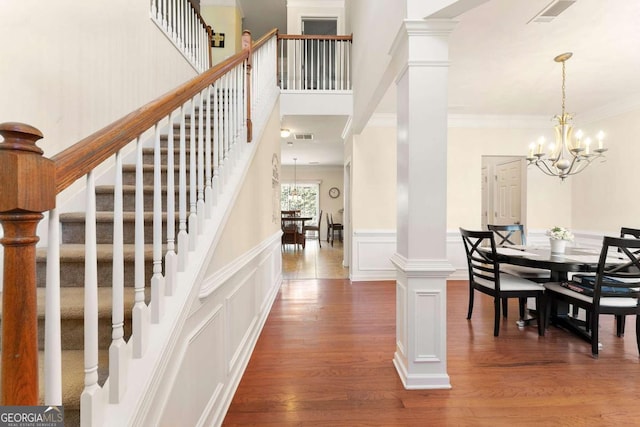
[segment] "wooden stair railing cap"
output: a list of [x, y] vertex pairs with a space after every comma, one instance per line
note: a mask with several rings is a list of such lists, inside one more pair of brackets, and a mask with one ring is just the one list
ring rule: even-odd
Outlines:
[[43, 157], [43, 150], [36, 145], [36, 141], [42, 138], [43, 134], [36, 128], [26, 124], [11, 122], [0, 124], [0, 135], [5, 139], [0, 144], [0, 181], [3, 185], [0, 189], [0, 212], [18, 211], [37, 212], [44, 212], [55, 207], [55, 166], [52, 160]]

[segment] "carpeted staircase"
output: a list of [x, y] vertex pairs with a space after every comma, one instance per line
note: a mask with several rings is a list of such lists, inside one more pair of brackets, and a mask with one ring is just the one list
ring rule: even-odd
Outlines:
[[[80, 396], [84, 387], [84, 256], [85, 212], [60, 213], [61, 233], [60, 263], [61, 296], [62, 366], [63, 402], [65, 417], [65, 426], [80, 426]], [[114, 186], [96, 186], [96, 214], [98, 270], [99, 326], [99, 384], [103, 385], [108, 375], [108, 349], [111, 342], [112, 324], [112, 274], [113, 202]], [[131, 312], [134, 301], [134, 249], [135, 225], [134, 218], [135, 200], [135, 165], [125, 165], [123, 167], [124, 250], [125, 274], [125, 340], [129, 339], [131, 332]], [[149, 284], [152, 273], [152, 256], [153, 228], [152, 219], [153, 197], [153, 147], [143, 149], [144, 175], [145, 237], [145, 275], [147, 303], [150, 295]], [[44, 326], [46, 263], [46, 248], [39, 248], [37, 252], [38, 332], [40, 355], [40, 369], [41, 399], [44, 399]], [[174, 154], [176, 194], [176, 212], [178, 209], [178, 168], [180, 127], [174, 126]], [[162, 150], [162, 164], [167, 165], [167, 136], [163, 134], [161, 138]], [[189, 182], [189, 118], [187, 118], [186, 144], [187, 148], [187, 182]], [[166, 242], [166, 214], [163, 215], [163, 242]], [[166, 184], [166, 167], [163, 166], [162, 181]], [[163, 187], [163, 205], [166, 205], [166, 187]]]

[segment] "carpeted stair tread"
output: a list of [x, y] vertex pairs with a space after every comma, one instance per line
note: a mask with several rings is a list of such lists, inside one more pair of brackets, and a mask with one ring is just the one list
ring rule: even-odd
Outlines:
[[[62, 213], [59, 217], [61, 222], [84, 222], [86, 216], [86, 212], [70, 212], [68, 213]], [[103, 222], [112, 223], [113, 221], [114, 213], [109, 211], [96, 211], [96, 222]], [[135, 221], [135, 212], [127, 211], [123, 211], [123, 221]], [[145, 223], [150, 223], [153, 219], [153, 212], [144, 212], [143, 216], [144, 216]], [[163, 220], [166, 220], [166, 213], [162, 213]]]
[[[74, 244], [60, 244], [60, 259], [69, 262], [84, 262], [85, 256], [85, 245], [80, 243]], [[98, 261], [105, 261], [112, 260], [113, 254], [113, 244], [96, 244], [97, 252], [96, 252]], [[132, 244], [125, 244], [123, 247], [123, 255], [125, 261], [131, 261], [135, 259], [135, 246]], [[41, 248], [36, 250], [36, 257], [37, 261], [47, 260], [47, 252], [46, 248]], [[153, 259], [153, 244], [145, 244], [145, 259]]]
[[[61, 319], [68, 319], [73, 318], [78, 319], [82, 319], [84, 315], [84, 288], [80, 287], [60, 287], [60, 303]], [[101, 318], [110, 318], [112, 314], [112, 287], [98, 287], [98, 316]], [[37, 288], [37, 306], [38, 318], [44, 319], [46, 288]], [[134, 301], [134, 287], [125, 287], [124, 292], [124, 297], [125, 313], [130, 311]], [[0, 319], [2, 314], [2, 308], [0, 305]]]
[[[84, 350], [66, 350], [62, 352], [62, 399], [65, 410], [77, 411], [80, 407], [80, 397], [84, 387]], [[104, 384], [108, 375], [107, 369], [108, 363], [108, 350], [103, 350], [98, 353], [99, 364], [98, 379], [99, 384]], [[44, 403], [44, 352], [39, 350], [39, 380], [40, 400]], [[65, 416], [65, 422], [67, 417]]]

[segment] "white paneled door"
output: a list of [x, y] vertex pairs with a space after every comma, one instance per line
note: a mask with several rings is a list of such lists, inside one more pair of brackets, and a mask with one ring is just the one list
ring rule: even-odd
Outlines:
[[495, 169], [496, 183], [494, 220], [494, 224], [503, 225], [521, 223], [521, 200], [522, 184], [521, 161], [517, 160], [497, 164]]

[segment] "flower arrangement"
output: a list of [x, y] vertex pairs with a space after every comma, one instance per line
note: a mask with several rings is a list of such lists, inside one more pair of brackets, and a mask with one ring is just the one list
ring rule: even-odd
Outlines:
[[549, 229], [546, 233], [550, 238], [554, 240], [558, 240], [573, 241], [575, 236], [567, 229], [563, 227], [555, 226], [553, 228]]

